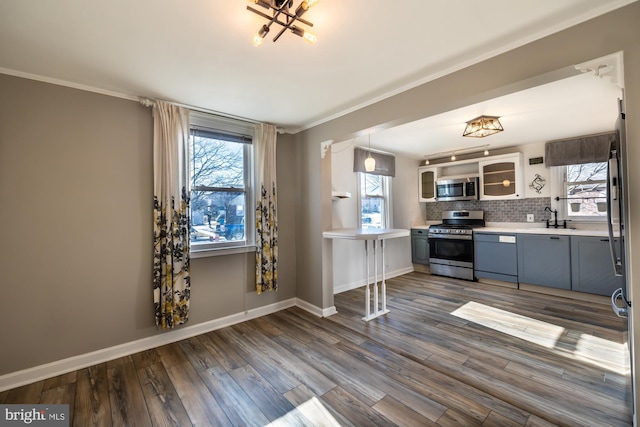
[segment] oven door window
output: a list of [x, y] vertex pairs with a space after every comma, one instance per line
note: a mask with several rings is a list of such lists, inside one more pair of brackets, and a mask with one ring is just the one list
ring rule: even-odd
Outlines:
[[460, 197], [464, 195], [464, 183], [455, 183], [450, 184], [437, 184], [437, 197], [439, 198], [456, 197]]
[[473, 241], [471, 240], [443, 239], [435, 238], [429, 238], [430, 254], [430, 258], [441, 259], [464, 262], [473, 262]]

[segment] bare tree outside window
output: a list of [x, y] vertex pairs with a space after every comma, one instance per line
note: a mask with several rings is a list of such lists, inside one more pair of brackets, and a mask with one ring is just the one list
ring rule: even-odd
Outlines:
[[205, 242], [223, 242], [244, 240], [245, 207], [246, 203], [245, 162], [245, 144], [195, 134], [191, 138], [191, 214], [192, 223], [191, 237], [192, 243]]
[[606, 217], [606, 208], [607, 186], [606, 178], [607, 170], [607, 162], [589, 163], [566, 166], [566, 175], [565, 190], [568, 216]]

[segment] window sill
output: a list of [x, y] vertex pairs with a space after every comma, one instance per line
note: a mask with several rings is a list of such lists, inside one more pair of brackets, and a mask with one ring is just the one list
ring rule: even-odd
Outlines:
[[256, 250], [255, 245], [247, 245], [243, 246], [235, 246], [231, 247], [215, 248], [199, 249], [191, 250], [190, 255], [191, 259], [203, 258], [228, 255], [244, 253], [255, 252]]

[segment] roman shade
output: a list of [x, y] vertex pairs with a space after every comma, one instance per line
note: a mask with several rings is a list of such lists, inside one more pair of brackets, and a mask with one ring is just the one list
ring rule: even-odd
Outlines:
[[608, 160], [610, 147], [617, 139], [617, 132], [610, 132], [601, 134], [582, 136], [574, 138], [551, 141], [546, 143], [545, 148], [545, 164], [547, 167], [554, 166], [563, 166], [577, 164], [604, 162]]
[[[395, 177], [395, 156], [384, 154], [357, 147], [354, 147], [354, 172], [364, 172], [372, 174]], [[364, 163], [366, 158], [369, 156], [369, 152], [375, 160], [375, 170], [372, 172], [366, 172]]]
[[192, 126], [191, 131], [192, 135], [205, 138], [224, 141], [240, 143], [247, 144], [252, 144], [252, 137], [247, 135], [241, 134], [235, 134], [226, 132], [222, 132], [210, 129], [198, 127], [199, 126]]

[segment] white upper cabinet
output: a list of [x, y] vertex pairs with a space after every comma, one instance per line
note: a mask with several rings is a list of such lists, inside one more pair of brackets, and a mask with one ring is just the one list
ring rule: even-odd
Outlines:
[[436, 202], [436, 197], [435, 187], [437, 176], [437, 167], [421, 167], [418, 169], [419, 175], [419, 202]]
[[513, 199], [524, 198], [523, 158], [522, 153], [515, 153], [503, 155], [494, 156], [479, 161], [480, 187], [480, 200], [490, 200]]

